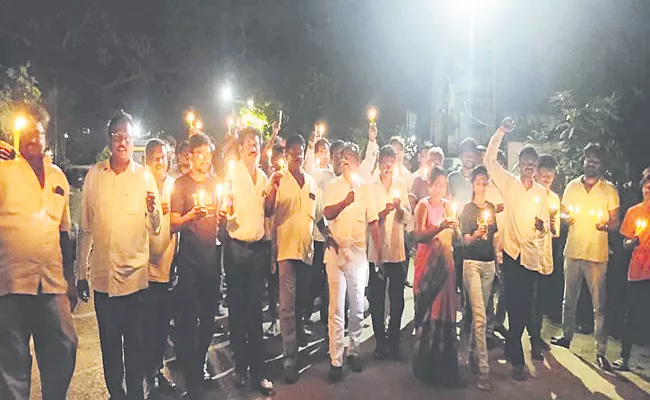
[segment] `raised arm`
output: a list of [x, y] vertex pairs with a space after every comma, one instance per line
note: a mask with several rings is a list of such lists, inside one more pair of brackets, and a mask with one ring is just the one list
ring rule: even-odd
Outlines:
[[497, 161], [498, 150], [506, 133], [511, 132], [514, 128], [514, 121], [507, 117], [491, 138], [488, 144], [484, 158], [484, 162], [490, 176], [496, 185], [503, 193], [507, 185], [517, 179], [501, 166]]
[[362, 180], [366, 182], [371, 182], [372, 175], [373, 169], [376, 163], [379, 151], [379, 147], [376, 141], [377, 135], [377, 128], [375, 124], [371, 124], [369, 127], [368, 136], [369, 139], [364, 160], [360, 163], [358, 172]]

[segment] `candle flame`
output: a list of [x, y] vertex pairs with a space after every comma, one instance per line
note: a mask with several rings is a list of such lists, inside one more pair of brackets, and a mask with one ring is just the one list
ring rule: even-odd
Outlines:
[[458, 212], [458, 203], [456, 202], [452, 202], [451, 205], [451, 209], [454, 216], [457, 216]]
[[400, 191], [397, 189], [396, 188], [393, 192], [393, 197], [397, 199], [401, 198], [400, 197]]
[[230, 173], [234, 173], [235, 165], [235, 160], [229, 160], [228, 165], [229, 171]]
[[186, 119], [187, 123], [191, 125], [195, 120], [196, 117], [194, 113], [195, 112], [189, 111], [186, 114]]
[[198, 120], [195, 125], [195, 127], [197, 131], [201, 131], [202, 130], [204, 126], [202, 121], [200, 120]]
[[326, 125], [323, 123], [321, 123], [317, 125], [318, 132], [321, 136], [325, 133], [326, 129]]
[[489, 210], [485, 210], [484, 212], [483, 210], [483, 219], [485, 224], [487, 225], [489, 221], [490, 217], [491, 214]]
[[367, 112], [367, 118], [371, 123], [374, 122], [377, 116], [377, 109], [375, 108], [369, 108]]

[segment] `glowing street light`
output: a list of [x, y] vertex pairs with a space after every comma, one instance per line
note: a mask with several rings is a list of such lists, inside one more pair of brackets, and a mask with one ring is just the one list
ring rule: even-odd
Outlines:
[[221, 96], [224, 102], [230, 102], [233, 100], [233, 96], [234, 97], [232, 88], [228, 85], [226, 86], [224, 86], [221, 90]]

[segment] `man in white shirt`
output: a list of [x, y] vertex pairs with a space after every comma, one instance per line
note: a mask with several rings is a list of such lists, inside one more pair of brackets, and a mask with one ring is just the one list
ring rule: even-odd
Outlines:
[[262, 296], [264, 289], [265, 266], [267, 262], [268, 252], [264, 251], [263, 239], [265, 234], [265, 217], [264, 202], [267, 194], [269, 179], [259, 167], [260, 134], [256, 129], [246, 128], [239, 132], [238, 141], [240, 159], [226, 173], [226, 184], [228, 188], [227, 221], [228, 242], [224, 249], [224, 262], [228, 292], [228, 298], [230, 335], [235, 365], [235, 385], [243, 388], [248, 382], [247, 374], [250, 367], [250, 377], [254, 388], [267, 395], [273, 392], [273, 384], [266, 378], [265, 363], [265, 352], [262, 327]]
[[[364, 303], [364, 292], [368, 267], [366, 252], [367, 233], [369, 229], [374, 243], [378, 246], [378, 260], [382, 260], [381, 252], [383, 240], [379, 233], [377, 208], [369, 186], [363, 182], [357, 174], [360, 158], [358, 148], [355, 144], [347, 143], [341, 151], [341, 175], [329, 184], [324, 195], [324, 206], [323, 214], [330, 223], [330, 231], [338, 246], [327, 248], [325, 254], [330, 295], [329, 316], [330, 364], [329, 379], [336, 382], [342, 379], [345, 298], [347, 291], [350, 308], [348, 362], [353, 372], [359, 372], [363, 369], [359, 355], [359, 351]], [[380, 261], [377, 267], [383, 268]]]
[[302, 324], [303, 313], [307, 306], [305, 302], [311, 299], [309, 293], [311, 281], [314, 246], [313, 233], [316, 226], [322, 219], [321, 193], [314, 178], [304, 172], [302, 168], [304, 157], [305, 140], [298, 134], [294, 134], [286, 140], [287, 170], [275, 172], [271, 179], [271, 189], [265, 200], [266, 215], [274, 215], [274, 228], [277, 244], [277, 261], [279, 265], [280, 319], [284, 351], [285, 382], [292, 384], [298, 380], [298, 349], [299, 337], [304, 335]]
[[552, 344], [569, 348], [574, 333], [576, 309], [583, 279], [585, 280], [590, 290], [594, 313], [594, 334], [597, 344], [597, 363], [602, 370], [611, 371], [611, 366], [605, 356], [607, 341], [607, 334], [605, 330], [606, 286], [607, 265], [609, 256], [608, 232], [616, 232], [620, 225], [619, 213], [620, 200], [616, 187], [603, 178], [603, 153], [599, 145], [589, 144], [584, 150], [583, 175], [571, 181], [565, 189], [562, 200], [563, 209], [568, 211], [564, 216], [564, 220], [570, 226], [564, 251], [565, 259], [565, 287], [563, 307], [563, 336], [551, 339]]
[[150, 237], [149, 286], [144, 295], [145, 308], [144, 323], [144, 330], [146, 358], [145, 375], [147, 385], [148, 397], [156, 393], [173, 393], [176, 385], [162, 373], [164, 352], [167, 342], [167, 337], [172, 311], [172, 299], [171, 268], [177, 242], [177, 235], [172, 233], [170, 225], [170, 214], [171, 190], [173, 186], [174, 179], [166, 174], [169, 168], [168, 153], [168, 145], [160, 139], [151, 139], [147, 144], [145, 150], [145, 161], [154, 179], [161, 204], [162, 213], [160, 235]]
[[[156, 184], [151, 174], [141, 165], [132, 160], [134, 149], [133, 120], [129, 114], [120, 111], [108, 124], [111, 155], [109, 159], [92, 166], [85, 179], [83, 191], [81, 229], [78, 250], [78, 290], [80, 298], [87, 302], [90, 296], [88, 278], [91, 280], [100, 339], [106, 385], [111, 397], [117, 399], [143, 399], [143, 380], [145, 372], [143, 353], [143, 293], [148, 285], [149, 249], [149, 236], [160, 234], [161, 212], [157, 204]], [[126, 394], [122, 386], [126, 374]]]
[[[397, 154], [392, 146], [385, 146], [380, 149], [379, 158], [380, 179], [374, 181], [370, 187], [372, 197], [376, 200], [377, 208], [383, 210], [378, 213], [379, 223], [379, 233], [383, 238], [382, 259], [378, 259], [376, 247], [373, 240], [367, 252], [370, 263], [369, 296], [376, 347], [372, 356], [376, 359], [383, 359], [388, 355], [393, 359], [399, 359], [399, 337], [404, 306], [404, 283], [406, 276], [406, 269], [404, 264], [407, 258], [404, 237], [406, 225], [411, 218], [408, 190], [406, 183], [398, 178], [394, 178], [393, 172], [396, 167]], [[387, 332], [385, 326], [385, 307], [387, 279], [390, 308], [390, 322]], [[375, 269], [376, 264], [383, 264], [383, 270]]]
[[540, 274], [534, 289], [533, 306], [529, 322], [526, 327], [530, 337], [531, 345], [531, 358], [540, 361], [544, 359], [542, 351], [549, 349], [549, 345], [542, 339], [541, 334], [544, 310], [544, 299], [548, 298], [545, 293], [548, 293], [552, 270], [554, 266], [552, 244], [553, 246], [553, 239], [559, 237], [560, 221], [560, 200], [558, 195], [552, 191], [552, 186], [555, 180], [557, 164], [553, 156], [546, 154], [541, 154], [539, 158], [537, 170], [535, 177], [536, 182], [545, 187], [548, 191], [548, 203], [550, 228], [543, 239], [543, 247], [542, 262], [546, 267], [544, 268], [545, 274]]
[[549, 225], [548, 219], [548, 190], [534, 181], [538, 160], [537, 152], [530, 146], [524, 147], [519, 154], [520, 177], [514, 177], [497, 162], [497, 154], [504, 135], [514, 129], [514, 121], [508, 118], [502, 124], [490, 140], [485, 157], [485, 164], [492, 179], [503, 195], [505, 216], [503, 227], [498, 227], [501, 231], [504, 251], [503, 274], [506, 285], [506, 301], [510, 324], [506, 342], [506, 353], [513, 366], [513, 378], [519, 381], [527, 379], [525, 368], [521, 338], [532, 308], [535, 283], [540, 273], [548, 273], [542, 261], [543, 249], [543, 238]]
[[46, 115], [44, 110], [30, 107], [30, 115], [25, 116], [26, 122], [20, 133], [20, 147], [0, 155], [0, 160], [17, 150], [21, 157], [0, 162], [0, 396], [2, 400], [21, 400], [30, 398], [32, 356], [30, 352], [30, 338], [34, 340], [34, 351], [38, 361], [42, 399], [65, 399], [75, 366], [77, 337], [71, 311], [76, 304], [72, 251], [69, 235], [70, 226], [69, 207], [69, 184], [63, 172], [44, 156]]

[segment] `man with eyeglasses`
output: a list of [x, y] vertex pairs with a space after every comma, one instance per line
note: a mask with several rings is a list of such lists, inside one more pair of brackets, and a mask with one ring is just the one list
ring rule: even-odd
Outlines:
[[[110, 158], [91, 167], [85, 179], [83, 190], [81, 225], [78, 249], [78, 295], [86, 303], [90, 298], [90, 280], [94, 295], [94, 302], [99, 331], [106, 385], [111, 399], [143, 399], [143, 381], [145, 370], [143, 352], [143, 296], [148, 284], [149, 251], [150, 235], [159, 235], [161, 226], [161, 214], [155, 181], [151, 173], [132, 159], [134, 149], [133, 118], [122, 110], [109, 121], [108, 130], [111, 154]], [[126, 393], [123, 387], [123, 382], [126, 377]]]
[[[221, 246], [217, 246], [217, 230], [219, 217], [217, 213], [217, 178], [211, 174], [213, 146], [211, 141], [205, 134], [196, 134], [189, 139], [188, 148], [191, 153], [192, 169], [175, 181], [171, 199], [171, 231], [180, 232], [179, 250], [176, 259], [178, 271], [178, 281], [175, 293], [177, 312], [176, 325], [177, 339], [175, 343], [176, 351], [185, 379], [187, 391], [186, 399], [199, 399], [201, 385], [203, 380], [203, 366], [215, 328], [214, 314], [219, 299]], [[211, 379], [206, 379], [207, 384], [213, 383]]]
[[[28, 107], [29, 115], [24, 117], [19, 146], [16, 150], [4, 143], [7, 152], [0, 155], [0, 159], [7, 160], [13, 155], [13, 160], [0, 162], [0, 344], [0, 399], [30, 399], [32, 356], [30, 352], [30, 338], [34, 340], [34, 351], [37, 358], [43, 399], [65, 399], [75, 366], [77, 337], [71, 311], [76, 304], [72, 251], [68, 233], [70, 229], [69, 204], [69, 184], [63, 172], [44, 156], [47, 113], [40, 108]], [[14, 157], [17, 150], [21, 157]]]

